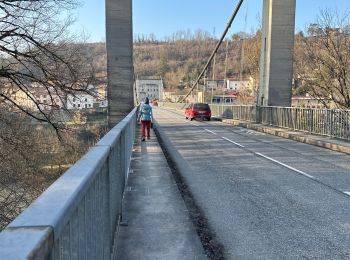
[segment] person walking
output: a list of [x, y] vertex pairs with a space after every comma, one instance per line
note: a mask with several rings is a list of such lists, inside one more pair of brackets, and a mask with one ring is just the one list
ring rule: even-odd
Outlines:
[[146, 135], [148, 140], [149, 138], [150, 140], [150, 132], [151, 124], [153, 120], [153, 117], [152, 108], [149, 104], [149, 100], [146, 96], [146, 98], [143, 105], [142, 105], [140, 109], [138, 121], [141, 122], [142, 136], [142, 141], [145, 141]]

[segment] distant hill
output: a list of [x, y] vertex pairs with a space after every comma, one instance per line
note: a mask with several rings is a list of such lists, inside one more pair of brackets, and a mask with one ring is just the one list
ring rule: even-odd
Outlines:
[[[218, 40], [211, 37], [207, 34], [202, 32], [198, 32], [194, 35], [188, 34], [179, 34], [164, 41], [159, 41], [152, 39], [139, 38], [134, 41], [134, 61], [135, 75], [144, 76], [162, 76], [166, 88], [176, 89], [178, 87], [189, 85], [195, 80], [203, 68], [211, 54]], [[256, 76], [258, 68], [260, 37], [259, 32], [255, 35], [248, 35], [238, 34], [229, 39], [227, 54], [227, 64], [226, 73], [227, 77], [237, 76], [242, 72], [244, 76]], [[82, 44], [87, 56], [96, 69], [97, 79], [106, 80], [106, 52], [104, 43]], [[226, 41], [220, 47], [216, 56], [215, 63], [215, 79], [224, 79], [225, 73]], [[207, 71], [207, 78], [213, 79], [213, 63]]]
[[[191, 81], [194, 81], [203, 68], [215, 47], [217, 40], [210, 37], [192, 37], [188, 39], [177, 39], [165, 41], [149, 41], [145, 40], [134, 43], [134, 58], [135, 74], [143, 76], [151, 76], [155, 75], [164, 77], [165, 87], [171, 88], [175, 88], [181, 85], [189, 85]], [[236, 34], [232, 39], [229, 40], [227, 55], [227, 77], [239, 76], [242, 67], [242, 72], [245, 76], [256, 73], [251, 70], [251, 56], [255, 50], [251, 47], [255, 44], [258, 49], [260, 45], [260, 38], [257, 36], [247, 36], [244, 40]], [[226, 41], [220, 47], [216, 56], [215, 63], [215, 79], [223, 79], [225, 76]], [[207, 73], [207, 78], [213, 79], [213, 65], [211, 65]], [[255, 54], [254, 70], [258, 70], [258, 53]], [[241, 66], [241, 56], [242, 58], [243, 66]]]
[[86, 43], [82, 44], [79, 45], [81, 45], [81, 49], [86, 57], [89, 64], [86, 65], [92, 66], [93, 69], [94, 67], [94, 72], [95, 78], [93, 84], [97, 85], [101, 83], [107, 83], [107, 59], [106, 48], [105, 43]]

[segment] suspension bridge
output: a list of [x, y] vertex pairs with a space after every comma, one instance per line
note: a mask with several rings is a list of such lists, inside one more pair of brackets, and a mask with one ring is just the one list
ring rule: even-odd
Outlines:
[[[134, 107], [134, 80], [132, 52], [132, 0], [106, 0], [106, 39], [108, 59], [108, 76], [109, 132], [29, 207], [0, 233], [0, 259], [350, 259], [350, 203], [349, 125], [350, 111], [290, 108], [293, 58], [295, 7], [295, 0], [264, 0], [259, 92], [256, 106], [211, 106], [212, 114], [218, 121], [187, 121], [183, 113], [187, 103], [159, 103], [160, 107], [154, 107], [155, 127], [150, 141], [140, 142], [140, 130], [136, 123], [138, 107]], [[221, 44], [243, 1], [239, 1], [216, 47]], [[217, 49], [213, 50], [206, 66], [210, 63]], [[205, 67], [197, 80], [204, 75]]]

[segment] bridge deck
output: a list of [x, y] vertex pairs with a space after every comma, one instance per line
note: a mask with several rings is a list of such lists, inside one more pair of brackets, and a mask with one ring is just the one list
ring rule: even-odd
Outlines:
[[[171, 148], [168, 152], [170, 157], [181, 160], [181, 164], [176, 165], [179, 173], [190, 190], [194, 200], [206, 218], [208, 225], [221, 247], [221, 251], [226, 259], [349, 259], [350, 234], [344, 227], [349, 225], [350, 172], [349, 155], [291, 140], [215, 121], [193, 121], [185, 120], [184, 112], [161, 109], [154, 110], [161, 138], [166, 137], [163, 141]], [[176, 151], [173, 157], [171, 151]]]
[[119, 236], [116, 248], [115, 259], [126, 259], [130, 260], [137, 259], [207, 259], [204, 255], [202, 246], [190, 219], [188, 212], [174, 180], [170, 169], [154, 134], [151, 139], [144, 142], [140, 142], [140, 134], [138, 128], [131, 167], [133, 173], [130, 173], [128, 183], [126, 188], [125, 203], [123, 218], [127, 221], [128, 226], [121, 226], [119, 232]]

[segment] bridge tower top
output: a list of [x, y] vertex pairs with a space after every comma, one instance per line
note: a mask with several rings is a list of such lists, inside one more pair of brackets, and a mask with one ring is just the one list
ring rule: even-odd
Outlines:
[[131, 111], [134, 106], [133, 89], [134, 74], [133, 67], [133, 40], [132, 36], [133, 32], [132, 27], [132, 0], [106, 0], [106, 36], [107, 58], [108, 91], [108, 120], [109, 128], [113, 127], [120, 121]]
[[263, 0], [263, 15], [262, 38], [261, 50], [259, 91], [258, 96], [258, 104], [262, 106], [291, 106], [291, 100], [292, 78], [293, 72], [293, 54], [294, 42], [295, 20], [295, 14], [296, 0], [280, 0], [276, 1], [272, 0]]

